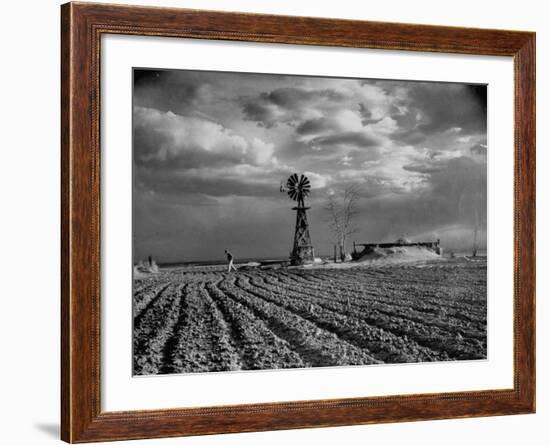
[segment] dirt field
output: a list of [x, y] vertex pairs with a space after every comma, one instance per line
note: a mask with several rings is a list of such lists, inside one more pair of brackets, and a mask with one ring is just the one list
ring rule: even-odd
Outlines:
[[290, 269], [241, 271], [232, 274], [208, 269], [171, 269], [134, 282], [134, 375], [237, 370], [244, 370], [475, 359], [486, 358], [486, 260], [481, 258], [474, 261], [459, 258], [440, 261], [347, 269]]

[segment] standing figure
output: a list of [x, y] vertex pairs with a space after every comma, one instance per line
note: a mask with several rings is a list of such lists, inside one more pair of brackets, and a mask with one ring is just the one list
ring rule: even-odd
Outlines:
[[231, 271], [232, 268], [234, 271], [238, 271], [237, 270], [233, 263], [233, 256], [226, 248], [225, 252], [228, 262], [228, 272], [232, 272]]

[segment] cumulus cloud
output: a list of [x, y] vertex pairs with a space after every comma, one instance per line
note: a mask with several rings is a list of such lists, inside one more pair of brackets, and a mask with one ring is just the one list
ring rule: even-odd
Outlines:
[[326, 175], [319, 174], [315, 172], [309, 171], [304, 171], [304, 173], [308, 178], [310, 180], [311, 186], [314, 189], [321, 189], [325, 188], [329, 185], [331, 180], [330, 176]]
[[248, 163], [256, 165], [262, 165], [270, 162], [273, 154], [273, 144], [265, 142], [257, 138], [248, 140], [218, 123], [193, 116], [180, 116], [170, 111], [164, 112], [154, 109], [139, 107], [134, 107], [134, 158], [137, 164], [153, 166], [160, 168], [169, 168], [187, 169], [215, 165], [221, 166]]

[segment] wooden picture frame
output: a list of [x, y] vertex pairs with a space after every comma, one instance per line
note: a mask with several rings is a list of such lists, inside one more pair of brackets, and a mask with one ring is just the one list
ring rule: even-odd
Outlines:
[[[313, 18], [82, 3], [67, 3], [61, 7], [61, 152], [62, 243], [61, 248], [61, 438], [70, 443], [300, 428], [529, 413], [535, 412], [535, 33], [526, 32], [462, 28]], [[331, 46], [486, 55], [510, 56], [514, 59], [515, 81], [514, 303], [514, 389], [272, 403], [216, 407], [119, 412], [102, 412], [100, 401], [100, 230], [100, 39], [103, 34], [117, 34]]]

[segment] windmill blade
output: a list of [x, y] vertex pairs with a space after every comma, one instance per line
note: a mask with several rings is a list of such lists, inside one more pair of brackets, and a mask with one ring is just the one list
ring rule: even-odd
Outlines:
[[299, 179], [297, 174], [295, 172], [294, 174], [290, 176], [287, 182], [288, 185], [294, 187], [298, 184]]
[[304, 175], [302, 175], [300, 179], [299, 188], [302, 190], [309, 190], [310, 186], [311, 187], [309, 179]]
[[311, 184], [308, 178], [303, 174], [298, 175], [297, 173], [293, 173], [287, 180], [286, 185], [286, 189], [283, 191], [286, 191], [289, 197], [295, 201], [303, 202], [304, 199], [308, 196], [310, 192]]

